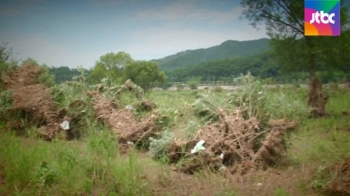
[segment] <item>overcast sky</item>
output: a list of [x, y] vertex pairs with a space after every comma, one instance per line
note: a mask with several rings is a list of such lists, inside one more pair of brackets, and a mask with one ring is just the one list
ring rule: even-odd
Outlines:
[[80, 65], [90, 69], [100, 57], [109, 52], [115, 52], [124, 51], [128, 53], [136, 60], [148, 60], [160, 58], [185, 50], [211, 47], [219, 44], [227, 40], [252, 40], [267, 37], [264, 30], [258, 31], [249, 25], [249, 21], [240, 19], [241, 9], [238, 0], [84, 0], [0, 0], [0, 42], [6, 42], [13, 50], [15, 59], [23, 60], [30, 56], [41, 64], [44, 63], [50, 66], [61, 66], [76, 67]]

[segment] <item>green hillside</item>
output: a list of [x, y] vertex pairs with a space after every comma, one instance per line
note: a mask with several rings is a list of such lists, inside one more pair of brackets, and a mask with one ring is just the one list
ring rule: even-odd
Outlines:
[[255, 76], [262, 78], [277, 77], [280, 73], [282, 71], [275, 60], [274, 56], [270, 53], [264, 53], [247, 57], [240, 57], [221, 59], [217, 60], [213, 60], [201, 63], [188, 67], [184, 67], [165, 71], [169, 81], [173, 82], [184, 81], [188, 81], [195, 78], [201, 82], [208, 81], [214, 81], [218, 80], [223, 81], [228, 80], [232, 81], [232, 78], [238, 76], [242, 73], [245, 74], [251, 72]]
[[196, 65], [200, 63], [206, 62], [212, 60], [216, 60], [228, 58], [238, 57], [242, 57], [259, 54], [269, 50], [270, 46], [269, 45], [269, 39], [264, 38], [264, 39], [253, 40], [247, 41], [236, 41], [230, 40], [226, 41], [219, 45], [204, 49], [189, 50], [177, 53], [177, 54], [165, 57], [165, 58], [153, 60], [153, 61], [157, 62], [162, 70], [169, 70]]

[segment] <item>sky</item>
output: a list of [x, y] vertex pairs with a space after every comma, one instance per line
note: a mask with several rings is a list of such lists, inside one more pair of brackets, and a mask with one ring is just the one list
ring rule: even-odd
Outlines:
[[14, 59], [21, 61], [30, 57], [39, 63], [54, 67], [65, 66], [72, 68], [80, 66], [87, 68], [92, 68], [101, 55], [111, 52], [116, 53], [122, 51], [129, 53], [134, 60], [151, 60], [165, 57], [182, 51], [209, 47], [218, 45], [227, 40], [236, 40], [241, 41], [258, 39], [267, 37], [265, 29], [257, 30], [250, 25], [248, 20], [240, 19], [242, 8], [237, 0], [83, 0], [0, 0], [0, 43], [7, 43], [6, 47], [12, 49]]

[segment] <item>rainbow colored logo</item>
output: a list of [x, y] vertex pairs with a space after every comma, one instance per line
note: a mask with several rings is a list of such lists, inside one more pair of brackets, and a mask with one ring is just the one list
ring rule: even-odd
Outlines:
[[304, 36], [340, 36], [340, 0], [305, 0], [304, 15]]

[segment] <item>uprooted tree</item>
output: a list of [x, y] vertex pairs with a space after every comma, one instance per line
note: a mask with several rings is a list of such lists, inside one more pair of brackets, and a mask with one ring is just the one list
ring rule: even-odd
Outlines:
[[294, 129], [298, 123], [297, 120], [290, 121], [286, 119], [284, 115], [272, 114], [270, 109], [272, 105], [267, 102], [268, 98], [265, 94], [266, 90], [262, 84], [251, 75], [248, 74], [237, 79], [243, 88], [231, 93], [224, 102], [219, 102], [211, 98], [210, 94], [199, 96], [192, 106], [194, 114], [204, 119], [211, 120], [194, 133], [189, 135], [184, 138], [176, 137], [170, 132], [171, 128], [164, 131], [160, 139], [151, 138], [150, 151], [155, 159], [165, 160], [169, 163], [174, 165], [173, 169], [189, 174], [193, 174], [199, 170], [208, 168], [212, 171], [227, 174], [244, 174], [261, 169], [266, 169], [284, 161], [286, 157], [287, 144], [285, 136], [288, 132]]
[[66, 114], [65, 110], [59, 110], [48, 90], [40, 81], [42, 80], [41, 76], [45, 69], [34, 64], [26, 64], [22, 66], [8, 71], [2, 75], [1, 80], [6, 90], [10, 93], [12, 98], [8, 98], [12, 102], [9, 107], [2, 108], [0, 118], [2, 120], [7, 121], [6, 127], [13, 129], [15, 127], [21, 126], [20, 120], [14, 120], [10, 117], [15, 116], [14, 113], [19, 114], [29, 121], [38, 128], [39, 135], [47, 140], [51, 140], [61, 133], [64, 137], [66, 130], [59, 125], [65, 120], [70, 119]]
[[[279, 59], [281, 65], [285, 67], [287, 71], [308, 70], [310, 80], [308, 104], [311, 108], [315, 108], [312, 112], [312, 116], [320, 116], [324, 115], [327, 98], [322, 92], [322, 85], [320, 85], [315, 72], [322, 69], [330, 70], [347, 66], [348, 52], [350, 51], [349, 45], [344, 43], [350, 42], [349, 29], [347, 28], [349, 11], [348, 7], [342, 2], [340, 15], [341, 21], [342, 36], [334, 37], [304, 36], [304, 0], [241, 0], [241, 4], [244, 8], [242, 14], [243, 18], [250, 20], [252, 25], [257, 28], [260, 25], [265, 25], [268, 34], [272, 39], [271, 43]], [[339, 59], [332, 60], [335, 56]]]

